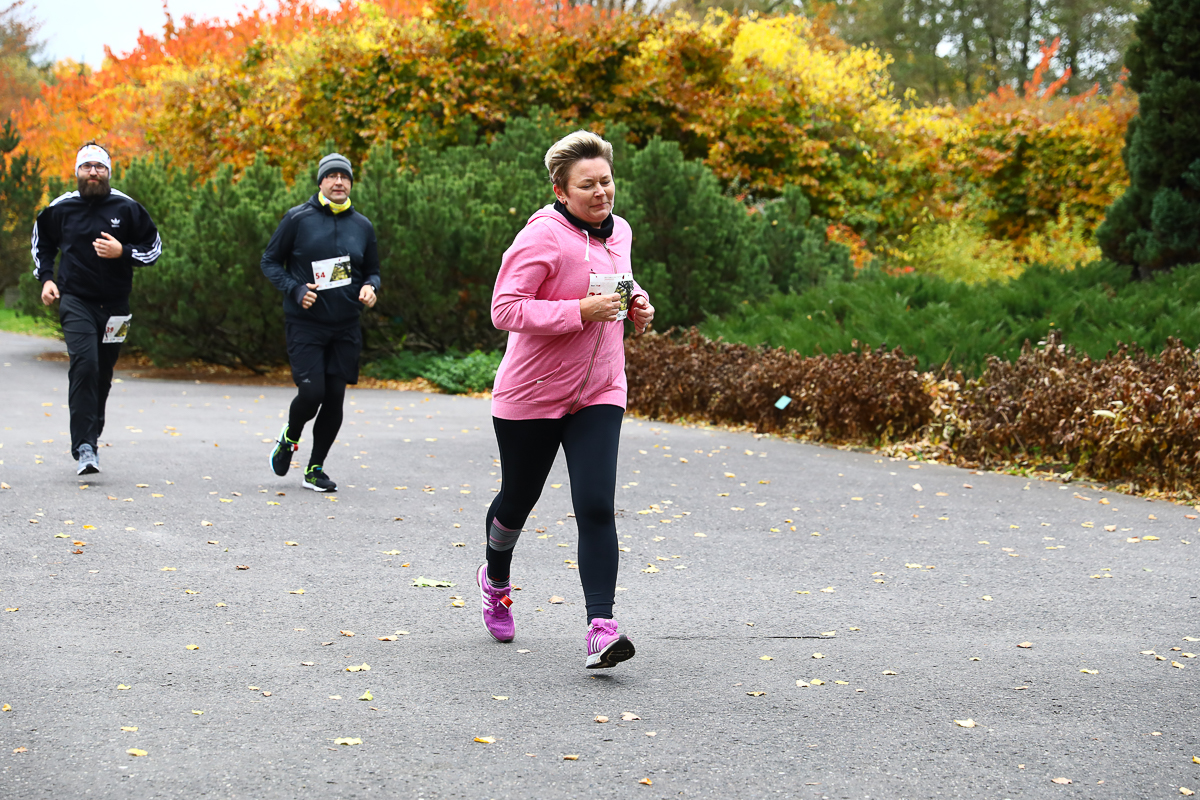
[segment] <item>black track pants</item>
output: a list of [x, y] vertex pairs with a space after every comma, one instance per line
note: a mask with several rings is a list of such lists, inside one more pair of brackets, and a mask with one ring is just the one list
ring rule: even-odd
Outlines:
[[[572, 502], [578, 528], [578, 563], [589, 619], [612, 619], [619, 555], [614, 514], [617, 458], [623, 409], [612, 405], [589, 406], [559, 419], [507, 420], [493, 418], [501, 458], [502, 488], [492, 502], [485, 522], [485, 538], [494, 520], [509, 530], [520, 532], [538, 499], [561, 444], [565, 455], [570, 479]], [[499, 551], [487, 546], [488, 578], [502, 582], [508, 580], [512, 549]]]
[[298, 441], [307, 422], [316, 417], [313, 427], [313, 444], [308, 465], [324, 465], [330, 449], [335, 440], [343, 421], [343, 404], [347, 384], [341, 377], [329, 374], [320, 375], [314, 374], [311, 380], [300, 385], [298, 394], [291, 404], [289, 411], [288, 436]]
[[128, 301], [101, 303], [85, 300], [69, 293], [60, 297], [59, 313], [65, 341], [70, 358], [68, 400], [70, 416], [71, 446], [72, 457], [78, 459], [78, 447], [87, 443], [95, 449], [104, 427], [106, 402], [111, 388], [114, 367], [121, 349], [121, 343], [101, 344], [107, 322], [111, 316], [129, 314]]

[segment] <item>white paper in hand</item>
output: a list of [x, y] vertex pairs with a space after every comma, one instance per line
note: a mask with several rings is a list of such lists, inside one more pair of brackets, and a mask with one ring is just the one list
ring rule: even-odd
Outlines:
[[620, 306], [616, 320], [626, 320], [634, 286], [632, 273], [626, 272], [613, 274], [591, 274], [587, 296], [606, 295], [617, 293], [621, 295]]
[[129, 323], [132, 315], [125, 315], [121, 316], [111, 316], [106, 323], [105, 332], [102, 340], [102, 344], [120, 343], [124, 342], [128, 334], [129, 328]]
[[317, 292], [346, 285], [351, 282], [351, 270], [350, 257], [346, 255], [312, 262], [314, 281], [317, 286]]

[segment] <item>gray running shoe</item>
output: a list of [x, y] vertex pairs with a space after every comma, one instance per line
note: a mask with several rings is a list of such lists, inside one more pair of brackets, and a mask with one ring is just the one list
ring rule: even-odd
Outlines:
[[98, 456], [93, 447], [89, 444], [83, 444], [78, 449], [78, 458], [77, 475], [83, 475], [99, 473], [100, 469], [98, 460]]

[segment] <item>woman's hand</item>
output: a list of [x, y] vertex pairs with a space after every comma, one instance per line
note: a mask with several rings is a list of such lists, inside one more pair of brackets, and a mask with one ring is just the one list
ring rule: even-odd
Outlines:
[[598, 295], [584, 298], [579, 301], [581, 317], [583, 321], [603, 322], [616, 321], [620, 309], [621, 295], [617, 293], [606, 295]]
[[359, 301], [369, 308], [373, 307], [375, 304], [377, 299], [374, 288], [371, 284], [364, 284], [360, 290]]
[[648, 331], [652, 328], [652, 322], [654, 318], [655, 312], [654, 308], [649, 303], [647, 298], [639, 294], [633, 301], [633, 306], [631, 311], [635, 335], [640, 335]]

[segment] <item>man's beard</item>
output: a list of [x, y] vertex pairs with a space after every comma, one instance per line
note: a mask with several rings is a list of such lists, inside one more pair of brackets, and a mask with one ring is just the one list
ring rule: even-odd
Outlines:
[[86, 198], [106, 196], [110, 191], [109, 181], [107, 177], [99, 176], [95, 179], [95, 183], [89, 182], [93, 179], [82, 177], [78, 177], [78, 190], [81, 197]]

